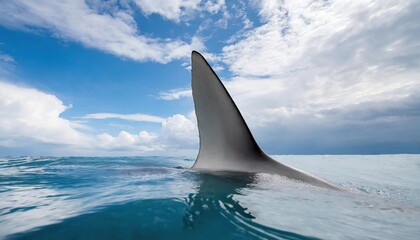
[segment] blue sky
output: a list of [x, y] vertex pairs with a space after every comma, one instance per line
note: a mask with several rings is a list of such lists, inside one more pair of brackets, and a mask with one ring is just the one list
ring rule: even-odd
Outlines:
[[270, 154], [341, 154], [420, 153], [420, 44], [419, 5], [414, 1], [230, 1], [216, 0], [210, 1], [188, 0], [165, 1], [149, 0], [95, 1], [18, 1], [0, 1], [0, 155], [195, 155], [198, 147], [198, 135], [190, 89], [190, 55], [192, 50], [198, 50], [205, 56], [224, 82], [240, 109], [260, 145]]

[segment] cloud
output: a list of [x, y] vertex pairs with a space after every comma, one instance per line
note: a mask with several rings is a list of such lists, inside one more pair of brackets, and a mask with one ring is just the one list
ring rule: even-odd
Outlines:
[[[223, 48], [222, 59], [233, 75], [230, 81], [225, 81], [226, 85], [252, 128], [260, 138], [276, 152], [288, 152], [285, 148], [269, 143], [276, 141], [278, 145], [291, 144], [297, 146], [306, 141], [313, 151], [317, 146], [327, 152], [335, 147], [348, 145], [350, 150], [359, 151], [351, 144], [359, 143], [366, 146], [377, 145], [393, 142], [398, 131], [406, 133], [419, 131], [414, 122], [418, 121], [419, 105], [413, 104], [418, 100], [420, 85], [420, 62], [418, 57], [420, 52], [418, 23], [420, 19], [418, 15], [419, 7], [415, 1], [384, 1], [380, 2], [331, 1], [327, 2], [309, 1], [262, 1], [259, 6], [260, 26], [240, 31], [241, 36], [230, 39], [229, 45]], [[402, 135], [394, 146], [401, 146], [408, 142], [419, 144], [420, 134]], [[377, 126], [396, 130], [385, 131]]]
[[175, 89], [164, 92], [160, 92], [158, 98], [164, 100], [177, 100], [183, 97], [191, 97], [192, 95], [192, 91], [189, 89]]
[[170, 1], [160, 0], [162, 1], [156, 0], [136, 0], [135, 2], [146, 15], [154, 14], [152, 13], [158, 14], [169, 20], [179, 21], [181, 16], [183, 16], [190, 12], [199, 8], [199, 4], [202, 0], [176, 0]]
[[192, 113], [187, 116], [180, 114], [176, 114], [170, 117], [164, 119], [161, 123], [161, 132], [156, 134], [145, 131], [141, 131], [137, 134], [132, 134], [125, 131], [120, 131], [119, 135], [113, 136], [107, 133], [99, 134], [94, 138], [95, 142], [93, 149], [97, 152], [103, 150], [107, 152], [114, 152], [121, 153], [125, 155], [130, 154], [165, 154], [169, 151], [173, 154], [195, 151], [198, 146], [198, 132], [195, 120], [195, 115]]
[[157, 136], [145, 131], [142, 131], [135, 135], [129, 133], [125, 131], [121, 131], [118, 135], [114, 137], [106, 133], [100, 134], [96, 136], [97, 143], [97, 147], [109, 151], [136, 151], [140, 152], [161, 151], [165, 149], [161, 146], [157, 141], [158, 136]]
[[[390, 63], [389, 60], [401, 54], [410, 56], [409, 50], [417, 47], [413, 41], [416, 34], [410, 30], [415, 30], [416, 26], [414, 19], [414, 8], [410, 9], [410, 1], [404, 1], [397, 5], [391, 1], [386, 1], [382, 4], [365, 2], [337, 1], [319, 3], [311, 1], [288, 2], [270, 1], [263, 1], [260, 7], [260, 17], [264, 24], [258, 27], [245, 32], [244, 39], [223, 48], [224, 59], [230, 66], [230, 70], [235, 74], [243, 76], [267, 76], [291, 74], [299, 70], [312, 69], [319, 66], [340, 70], [344, 68], [354, 68], [356, 64], [370, 64], [378, 62]], [[374, 53], [382, 53], [382, 56], [372, 55]], [[375, 38], [379, 33], [384, 38]], [[363, 24], [368, 20], [370, 24]]]
[[216, 14], [223, 8], [225, 4], [224, 0], [209, 1], [195, 0], [174, 0], [170, 1], [160, 0], [135, 0], [136, 5], [139, 7], [146, 16], [153, 14], [157, 14], [160, 15], [166, 19], [178, 22], [183, 18], [190, 18], [195, 12], [199, 12], [206, 11], [212, 14]]
[[0, 61], [8, 63], [14, 63], [15, 61], [13, 57], [9, 55], [5, 54], [0, 51]]
[[169, 143], [174, 147], [179, 147], [187, 149], [190, 148], [196, 149], [198, 142], [198, 131], [194, 113], [191, 113], [189, 117], [187, 117], [181, 114], [177, 114], [173, 116], [166, 119], [162, 124], [162, 138], [164, 142]]
[[106, 113], [91, 113], [93, 114], [88, 114], [81, 118], [90, 119], [118, 119], [134, 121], [145, 122], [152, 122], [159, 123], [164, 121], [164, 118], [159, 117], [145, 114], [126, 114]]
[[206, 1], [203, 7], [205, 9], [209, 12], [214, 14], [222, 10], [225, 10], [225, 0], [213, 0], [215, 1], [210, 0], [208, 1]]
[[197, 129], [193, 113], [187, 117], [180, 114], [165, 118], [142, 114], [97, 113], [85, 115], [85, 119], [120, 119], [130, 121], [154, 122], [161, 125], [161, 132], [155, 133], [144, 131], [133, 134], [126, 131], [121, 131], [115, 137], [108, 133], [92, 134], [88, 122], [72, 121], [59, 116], [65, 111], [70, 108], [55, 96], [30, 87], [22, 86], [0, 80], [0, 148], [7, 149], [11, 152], [15, 149], [20, 149], [18, 154], [65, 155], [104, 155], [115, 154], [119, 155], [166, 154], [169, 149], [174, 154], [187, 150], [194, 150], [198, 141]]
[[140, 154], [167, 154], [169, 150], [173, 154], [183, 153], [185, 152], [190, 153], [196, 151], [198, 146], [198, 132], [195, 120], [195, 116], [192, 112], [188, 117], [181, 114], [176, 114], [163, 120], [161, 123], [161, 132], [157, 134], [141, 131], [137, 134], [132, 134], [123, 130], [117, 135], [115, 136], [105, 133], [97, 135], [95, 139], [95, 144], [96, 152], [103, 150], [107, 152], [114, 152], [121, 153], [125, 155]]
[[15, 59], [11, 56], [0, 51], [0, 76], [6, 76], [10, 74], [14, 68], [16, 63]]
[[53, 95], [42, 92], [32, 88], [19, 86], [9, 83], [0, 81], [0, 146], [21, 147], [27, 143], [23, 140], [35, 141], [50, 144], [61, 144], [72, 145], [87, 141], [88, 137], [77, 130], [78, 124], [72, 122], [59, 116], [68, 108], [63, 102]]
[[129, 9], [110, 7], [103, 9], [101, 3], [94, 1], [87, 2], [80, 0], [54, 1], [54, 2], [44, 0], [38, 1], [18, 1], [2, 1], [0, 4], [0, 25], [11, 28], [23, 29], [29, 31], [34, 31], [45, 30], [51, 33], [55, 37], [80, 43], [86, 47], [96, 49], [125, 58], [131, 59], [137, 61], [153, 61], [161, 63], [166, 63], [176, 59], [184, 58], [188, 58], [192, 49], [204, 50], [204, 45], [198, 37], [192, 37], [190, 43], [175, 39], [162, 39], [149, 37], [140, 33], [137, 25]]

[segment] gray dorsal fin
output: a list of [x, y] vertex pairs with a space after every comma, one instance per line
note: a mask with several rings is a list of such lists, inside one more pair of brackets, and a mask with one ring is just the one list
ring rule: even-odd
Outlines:
[[216, 74], [201, 54], [193, 50], [192, 55], [192, 90], [199, 131], [200, 141], [200, 146], [199, 153], [195, 162], [193, 168], [198, 169], [214, 171], [264, 172], [278, 174], [290, 178], [327, 188], [340, 189], [333, 184], [304, 172], [276, 161], [264, 153], [257, 144], [243, 118], [231, 97]]
[[216, 74], [201, 54], [193, 50], [192, 55], [192, 90], [198, 124], [200, 139], [200, 149], [196, 162], [193, 167], [198, 168], [232, 170], [237, 170], [238, 166], [245, 163], [251, 157], [257, 157], [265, 154], [261, 150], [254, 139], [242, 116], [231, 97]]

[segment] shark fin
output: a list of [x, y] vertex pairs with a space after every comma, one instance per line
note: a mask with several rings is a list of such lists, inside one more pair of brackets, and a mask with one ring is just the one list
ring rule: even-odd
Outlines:
[[314, 185], [338, 189], [335, 185], [299, 170], [280, 163], [273, 159], [263, 152], [256, 142], [249, 129], [245, 121], [232, 98], [216, 74], [201, 54], [193, 50], [192, 55], [192, 91], [199, 132], [200, 144], [199, 154], [192, 168], [209, 171], [261, 172], [278, 174], [290, 178], [310, 183]]

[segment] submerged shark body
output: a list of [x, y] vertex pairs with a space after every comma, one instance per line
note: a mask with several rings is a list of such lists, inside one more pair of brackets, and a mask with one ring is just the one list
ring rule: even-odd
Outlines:
[[257, 172], [277, 174], [293, 179], [305, 182], [316, 186], [339, 189], [338, 186], [299, 170], [280, 163], [276, 161], [263, 152], [256, 142], [242, 116], [228, 92], [216, 74], [201, 54], [193, 50], [192, 55], [192, 90], [199, 131], [200, 143], [200, 149], [196, 160], [192, 168], [200, 170], [211, 171]]

